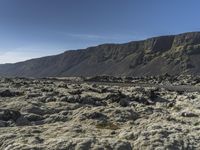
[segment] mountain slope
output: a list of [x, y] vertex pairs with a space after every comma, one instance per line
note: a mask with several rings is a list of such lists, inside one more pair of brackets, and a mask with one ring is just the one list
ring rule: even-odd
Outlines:
[[85, 76], [104, 75], [102, 74], [120, 76], [143, 75], [157, 75], [166, 73], [173, 74], [200, 74], [200, 32], [192, 32], [176, 35], [156, 37], [141, 41], [136, 41], [123, 44], [106, 44], [81, 50], [67, 51], [63, 53], [58, 55], [45, 57], [26, 61], [13, 64], [8, 64], [0, 65], [0, 76], [23, 76], [36, 77], [59, 76]]

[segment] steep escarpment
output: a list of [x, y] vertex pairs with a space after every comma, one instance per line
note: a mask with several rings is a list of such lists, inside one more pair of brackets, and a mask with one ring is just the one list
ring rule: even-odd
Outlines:
[[155, 75], [167, 73], [170, 74], [200, 74], [200, 32], [192, 32], [176, 35], [156, 37], [141, 41], [136, 41], [123, 44], [106, 44], [88, 48], [80, 50], [68, 51], [58, 55], [40, 58], [17, 63], [11, 64], [0, 65], [0, 76], [28, 76], [35, 77], [58, 76], [91, 76], [100, 75], [129, 76], [151, 75]]

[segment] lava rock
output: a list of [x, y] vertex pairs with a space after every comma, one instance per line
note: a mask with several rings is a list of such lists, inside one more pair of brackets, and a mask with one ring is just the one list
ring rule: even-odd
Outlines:
[[128, 142], [122, 142], [118, 141], [120, 142], [116, 142], [114, 146], [114, 149], [117, 150], [132, 150], [131, 144]]
[[169, 102], [167, 105], [168, 108], [170, 108], [174, 106], [175, 104], [175, 102]]
[[149, 98], [152, 100], [156, 99], [157, 97], [157, 93], [156, 95], [155, 90], [150, 90], [146, 92], [146, 94], [148, 97]]
[[21, 115], [22, 114], [18, 111], [7, 109], [6, 109], [1, 112], [0, 113], [0, 120], [6, 121], [11, 120], [16, 121]]
[[31, 125], [30, 121], [22, 115], [22, 116], [17, 119], [15, 123], [16, 123], [17, 126], [24, 126]]
[[8, 90], [2, 90], [4, 91], [0, 91], [0, 97], [10, 97], [19, 96], [20, 94], [20, 92], [16, 92]]
[[126, 95], [125, 95], [120, 92], [116, 93], [109, 94], [106, 98], [106, 99], [110, 99], [112, 101], [110, 102], [115, 102], [119, 103], [120, 99], [125, 98], [126, 98]]
[[124, 98], [120, 100], [119, 103], [120, 106], [125, 107], [129, 106], [129, 101], [125, 98]]
[[93, 112], [95, 113], [85, 114], [85, 116], [89, 119], [107, 119], [108, 117], [107, 116], [103, 114], [98, 112]]
[[181, 116], [186, 117], [198, 117], [198, 115], [191, 112], [183, 112], [182, 111]]
[[25, 117], [27, 120], [31, 122], [36, 121], [40, 121], [44, 119], [42, 116], [35, 114], [29, 114], [25, 115]]
[[45, 102], [48, 102], [46, 103], [51, 102], [55, 102], [57, 99], [54, 97], [49, 97], [47, 98], [46, 98]]
[[5, 121], [0, 120], [0, 127], [6, 127], [7, 126], [7, 122]]
[[86, 104], [96, 106], [106, 106], [106, 103], [102, 101], [101, 100], [101, 99], [95, 97], [87, 96], [86, 97], [82, 97], [79, 101], [79, 103], [84, 104]]
[[21, 109], [21, 112], [30, 113], [39, 115], [43, 115], [47, 112], [45, 110], [37, 106], [31, 105], [29, 105]]

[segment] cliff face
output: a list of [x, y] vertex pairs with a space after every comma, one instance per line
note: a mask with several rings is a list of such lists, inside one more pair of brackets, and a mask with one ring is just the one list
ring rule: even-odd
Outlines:
[[106, 44], [81, 50], [67, 51], [64, 53], [58, 55], [47, 57], [39, 58], [13, 64], [0, 65], [0, 76], [25, 76], [36, 77], [59, 76], [85, 76], [104, 75], [102, 74], [119, 76], [146, 75], [157, 75], [166, 73], [173, 74], [200, 74], [200, 32], [192, 32], [176, 35], [156, 37], [141, 41], [136, 41], [124, 44]]

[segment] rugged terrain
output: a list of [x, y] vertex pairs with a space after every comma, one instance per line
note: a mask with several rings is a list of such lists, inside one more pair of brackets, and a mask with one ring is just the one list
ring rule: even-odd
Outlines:
[[108, 75], [121, 76], [158, 75], [166, 73], [171, 74], [200, 74], [200, 32], [190, 32], [192, 33], [187, 33], [175, 35], [156, 37], [141, 41], [136, 41], [123, 44], [107, 44], [101, 45], [94, 47], [90, 47], [86, 49], [78, 50], [67, 51], [63, 53], [58, 55], [52, 56], [29, 60], [24, 62], [20, 62], [15, 64], [8, 64], [0, 65], [0, 76], [24, 76], [28, 77], [67, 76], [83, 76]]
[[[194, 89], [189, 91], [179, 88], [183, 85], [186, 86], [199, 87], [200, 77], [184, 76], [173, 76], [165, 75], [156, 77], [134, 78], [97, 77], [87, 78], [45, 78], [41, 79], [21, 78], [0, 78], [0, 149], [5, 150], [26, 150], [30, 149], [35, 150], [86, 150], [90, 149], [99, 150], [129, 150], [133, 149], [138, 150], [157, 150], [166, 149], [170, 150], [181, 149], [199, 149], [200, 145], [200, 121], [199, 117], [200, 113], [200, 96], [198, 90]], [[166, 84], [175, 87], [174, 89], [167, 89]]]

